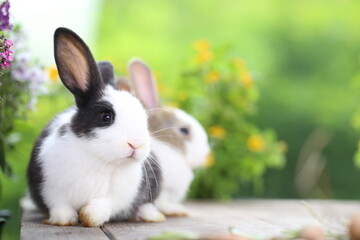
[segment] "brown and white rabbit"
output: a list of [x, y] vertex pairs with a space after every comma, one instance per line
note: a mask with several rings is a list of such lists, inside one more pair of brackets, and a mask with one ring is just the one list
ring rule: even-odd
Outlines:
[[155, 201], [156, 207], [163, 213], [168, 216], [187, 216], [188, 212], [181, 203], [184, 199], [194, 176], [193, 169], [203, 166], [210, 152], [207, 134], [202, 126], [195, 118], [179, 108], [163, 107], [160, 103], [155, 79], [151, 71], [147, 65], [139, 60], [133, 60], [129, 63], [128, 67], [130, 82], [122, 77], [117, 83], [118, 88], [129, 91], [136, 95], [141, 101], [147, 110], [149, 121], [149, 129], [152, 135], [151, 150], [162, 171], [162, 184], [159, 195]]
[[[152, 200], [148, 198], [149, 178], [145, 169], [148, 164], [147, 159], [150, 152], [150, 136], [147, 125], [147, 114], [140, 101], [126, 91], [119, 91], [112, 86], [114, 79], [111, 75], [111, 64], [104, 62], [97, 65], [89, 49], [80, 37], [70, 30], [65, 28], [59, 28], [55, 31], [54, 40], [55, 59], [60, 77], [64, 85], [75, 97], [76, 105], [57, 115], [45, 128], [35, 143], [28, 168], [28, 181], [30, 195], [37, 207], [49, 215], [48, 223], [54, 225], [72, 225], [77, 224], [79, 219], [84, 226], [91, 227], [99, 226], [112, 219], [116, 218], [129, 219], [136, 210], [144, 204], [143, 211], [148, 214], [146, 204]], [[101, 64], [106, 71], [99, 71]]]

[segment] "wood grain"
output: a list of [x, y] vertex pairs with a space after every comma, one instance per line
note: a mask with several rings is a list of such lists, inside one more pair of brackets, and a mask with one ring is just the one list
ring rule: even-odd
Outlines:
[[269, 238], [281, 235], [285, 232], [297, 230], [306, 225], [311, 224], [316, 224], [333, 233], [347, 233], [346, 224], [353, 215], [360, 214], [360, 202], [356, 201], [312, 200], [304, 202], [300, 200], [239, 200], [241, 201], [223, 202], [208, 202], [210, 201], [188, 202], [186, 205], [192, 216], [185, 218], [168, 218], [164, 223], [139, 223], [123, 222], [109, 223], [101, 228], [92, 229], [81, 227], [52, 227], [41, 223], [41, 216], [37, 213], [24, 213], [23, 216], [21, 230], [21, 239], [99, 239], [144, 240], [148, 237], [160, 234], [164, 232], [189, 232], [201, 234], [211, 234], [228, 233], [230, 228], [234, 228], [239, 233], [253, 237], [262, 237]]
[[109, 239], [105, 234], [100, 228], [87, 228], [80, 226], [62, 227], [56, 226], [52, 226], [42, 223], [43, 219], [43, 215], [38, 212], [24, 212], [22, 216], [20, 238], [23, 240], [60, 240], [70, 239], [83, 240], [107, 240]]

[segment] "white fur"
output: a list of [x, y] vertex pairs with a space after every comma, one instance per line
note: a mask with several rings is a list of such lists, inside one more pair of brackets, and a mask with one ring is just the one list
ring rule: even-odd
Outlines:
[[177, 118], [187, 123], [191, 126], [191, 137], [192, 137], [191, 141], [185, 142], [186, 145], [185, 158], [191, 168], [194, 169], [202, 166], [205, 164], [207, 156], [210, 154], [210, 147], [208, 143], [208, 138], [205, 129], [201, 125], [194, 117], [179, 109], [176, 109], [175, 113]]
[[[43, 169], [44, 179], [42, 193], [44, 200], [50, 211], [50, 217], [49, 222], [53, 224], [58, 223], [63, 224], [77, 222], [78, 214], [81, 209], [88, 215], [95, 226], [99, 226], [110, 219], [120, 214], [126, 215], [129, 211], [138, 191], [142, 176], [142, 163], [149, 153], [150, 138], [147, 128], [147, 119], [145, 111], [138, 100], [126, 92], [120, 92], [107, 86], [103, 99], [109, 101], [113, 106], [115, 114], [115, 121], [110, 127], [96, 129], [96, 138], [77, 137], [70, 131], [60, 138], [58, 134], [58, 129], [65, 124], [70, 123], [71, 119], [76, 112], [76, 108], [72, 108], [56, 117], [50, 127], [50, 135], [44, 139], [39, 155], [39, 161]], [[133, 152], [127, 142], [140, 146], [133, 158], [126, 158]]]
[[137, 221], [156, 222], [161, 222], [165, 221], [165, 216], [151, 203], [146, 203], [139, 207], [139, 208], [136, 214], [136, 219]]
[[188, 188], [193, 178], [193, 173], [187, 162], [186, 162], [182, 153], [175, 149], [159, 141], [154, 140], [151, 145], [155, 155], [161, 167], [162, 171], [162, 184], [160, 194], [155, 202], [157, 206], [162, 202], [180, 202], [186, 196]]
[[185, 198], [189, 187], [194, 177], [193, 169], [205, 164], [206, 158], [210, 152], [207, 135], [205, 131], [198, 121], [194, 118], [180, 109], [175, 110], [176, 117], [190, 126], [191, 136], [191, 141], [185, 142], [185, 154], [177, 149], [170, 146], [166, 143], [154, 139], [151, 146], [163, 171], [162, 186], [159, 196], [155, 202], [156, 206], [166, 215], [188, 215], [187, 210], [181, 205], [181, 201]]
[[36, 211], [37, 209], [37, 207], [33, 201], [30, 196], [30, 193], [27, 191], [25, 195], [25, 196], [20, 199], [20, 205], [22, 210], [25, 211]]

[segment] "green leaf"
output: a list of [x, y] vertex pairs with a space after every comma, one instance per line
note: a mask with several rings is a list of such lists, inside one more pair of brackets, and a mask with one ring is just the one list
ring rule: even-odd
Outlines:
[[360, 167], [360, 151], [359, 148], [355, 154], [354, 159], [355, 164], [359, 169]]
[[164, 232], [159, 235], [146, 238], [148, 239], [146, 240], [189, 240], [196, 239], [199, 237], [198, 235], [193, 233], [177, 232]]

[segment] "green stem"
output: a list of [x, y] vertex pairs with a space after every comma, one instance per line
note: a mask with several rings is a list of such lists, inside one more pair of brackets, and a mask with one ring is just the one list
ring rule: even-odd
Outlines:
[[3, 126], [4, 118], [4, 99], [2, 98], [3, 96], [4, 91], [3, 91], [5, 87], [3, 81], [5, 79], [1, 79], [2, 84], [3, 86], [0, 86], [0, 170], [3, 171], [4, 171], [5, 167], [5, 160], [4, 137], [4, 130]]
[[[0, 86], [0, 173], [5, 173], [5, 165], [6, 167], [5, 153], [4, 138], [3, 129], [4, 109], [4, 100], [2, 99], [4, 86]], [[2, 188], [1, 175], [0, 177], [0, 196], [1, 198]], [[2, 78], [1, 80], [3, 80]]]

